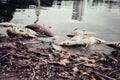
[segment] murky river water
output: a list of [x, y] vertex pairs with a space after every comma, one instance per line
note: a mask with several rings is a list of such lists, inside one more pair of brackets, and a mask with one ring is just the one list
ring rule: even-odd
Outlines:
[[[71, 32], [73, 29], [78, 28], [81, 30], [85, 30], [96, 33], [91, 35], [93, 35], [97, 37], [101, 38], [108, 41], [120, 41], [120, 3], [114, 2], [115, 3], [106, 2], [102, 2], [102, 0], [90, 0], [86, 1], [82, 0], [80, 1], [63, 1], [57, 2], [59, 1], [54, 1], [54, 3], [52, 7], [41, 7], [41, 12], [39, 17], [40, 17], [39, 23], [44, 24], [50, 26], [52, 26], [52, 29], [51, 29], [57, 36], [57, 41], [62, 41], [66, 39], [67, 38], [66, 33]], [[13, 19], [12, 17], [11, 22], [13, 22], [16, 24], [23, 26], [30, 24], [32, 24], [36, 18], [35, 13], [35, 9], [33, 5], [29, 5], [29, 7], [28, 8], [20, 9], [16, 8], [15, 10], [16, 10], [13, 15]], [[5, 29], [1, 28], [0, 31], [1, 32], [5, 32]]]

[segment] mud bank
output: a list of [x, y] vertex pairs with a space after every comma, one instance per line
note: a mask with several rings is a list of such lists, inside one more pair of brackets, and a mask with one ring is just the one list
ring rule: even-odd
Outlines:
[[103, 53], [105, 52], [98, 53], [100, 54], [94, 53], [95, 54], [85, 51], [86, 49], [81, 48], [81, 50], [80, 51], [80, 47], [78, 51], [84, 53], [84, 55], [79, 53], [68, 51], [72, 49], [72, 47], [69, 49], [63, 51], [61, 50], [56, 50], [51, 41], [46, 41], [31, 39], [12, 38], [6, 37], [2, 37], [0, 43], [0, 76], [0, 80], [14, 80], [12, 79], [19, 80], [80, 80], [87, 80], [119, 80], [120, 78], [120, 69], [119, 71], [120, 65], [120, 53], [119, 49], [115, 49], [108, 54]]

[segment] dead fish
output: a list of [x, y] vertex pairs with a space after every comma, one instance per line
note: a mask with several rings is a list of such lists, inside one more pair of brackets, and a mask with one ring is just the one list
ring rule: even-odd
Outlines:
[[6, 22], [2, 22], [1, 21], [0, 26], [7, 27], [13, 27], [14, 23]]
[[13, 37], [18, 36], [29, 37], [33, 38], [37, 38], [38, 34], [32, 30], [27, 28], [15, 27], [11, 28], [13, 29], [7, 29], [7, 32], [8, 36], [12, 36]]
[[52, 47], [57, 50], [59, 51], [63, 51], [64, 49], [65, 48], [61, 48], [63, 47], [56, 44], [52, 43]]
[[67, 33], [68, 38], [69, 37], [73, 37], [77, 35], [83, 35], [90, 34], [94, 34], [94, 32], [89, 32], [85, 30], [80, 30], [76, 29], [72, 31], [73, 32]]
[[98, 38], [87, 35], [78, 35], [70, 39], [64, 41], [60, 43], [57, 44], [63, 46], [67, 46], [80, 45], [89, 45], [96, 44], [105, 43], [106, 41]]
[[54, 34], [49, 28], [44, 26], [45, 25], [39, 25], [41, 24], [33, 23], [35, 24], [28, 25], [25, 27], [31, 29], [37, 33], [40, 35], [38, 36], [44, 36], [53, 37], [54, 35]]
[[120, 50], [120, 41], [118, 42], [106, 42], [106, 46], [107, 44], [109, 46], [117, 49], [118, 47]]

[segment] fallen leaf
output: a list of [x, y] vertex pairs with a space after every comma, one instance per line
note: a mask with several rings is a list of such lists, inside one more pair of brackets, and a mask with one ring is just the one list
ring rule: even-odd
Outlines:
[[67, 59], [64, 59], [60, 60], [59, 64], [66, 66], [67, 63], [69, 63], [69, 60]]

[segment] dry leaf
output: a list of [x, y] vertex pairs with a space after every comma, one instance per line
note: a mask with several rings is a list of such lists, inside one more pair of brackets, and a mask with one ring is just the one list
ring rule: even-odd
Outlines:
[[69, 63], [69, 60], [67, 59], [64, 59], [60, 60], [59, 64], [66, 66], [67, 63]]
[[96, 67], [96, 65], [91, 63], [86, 63], [88, 64], [84, 64], [85, 66], [92, 67]]

